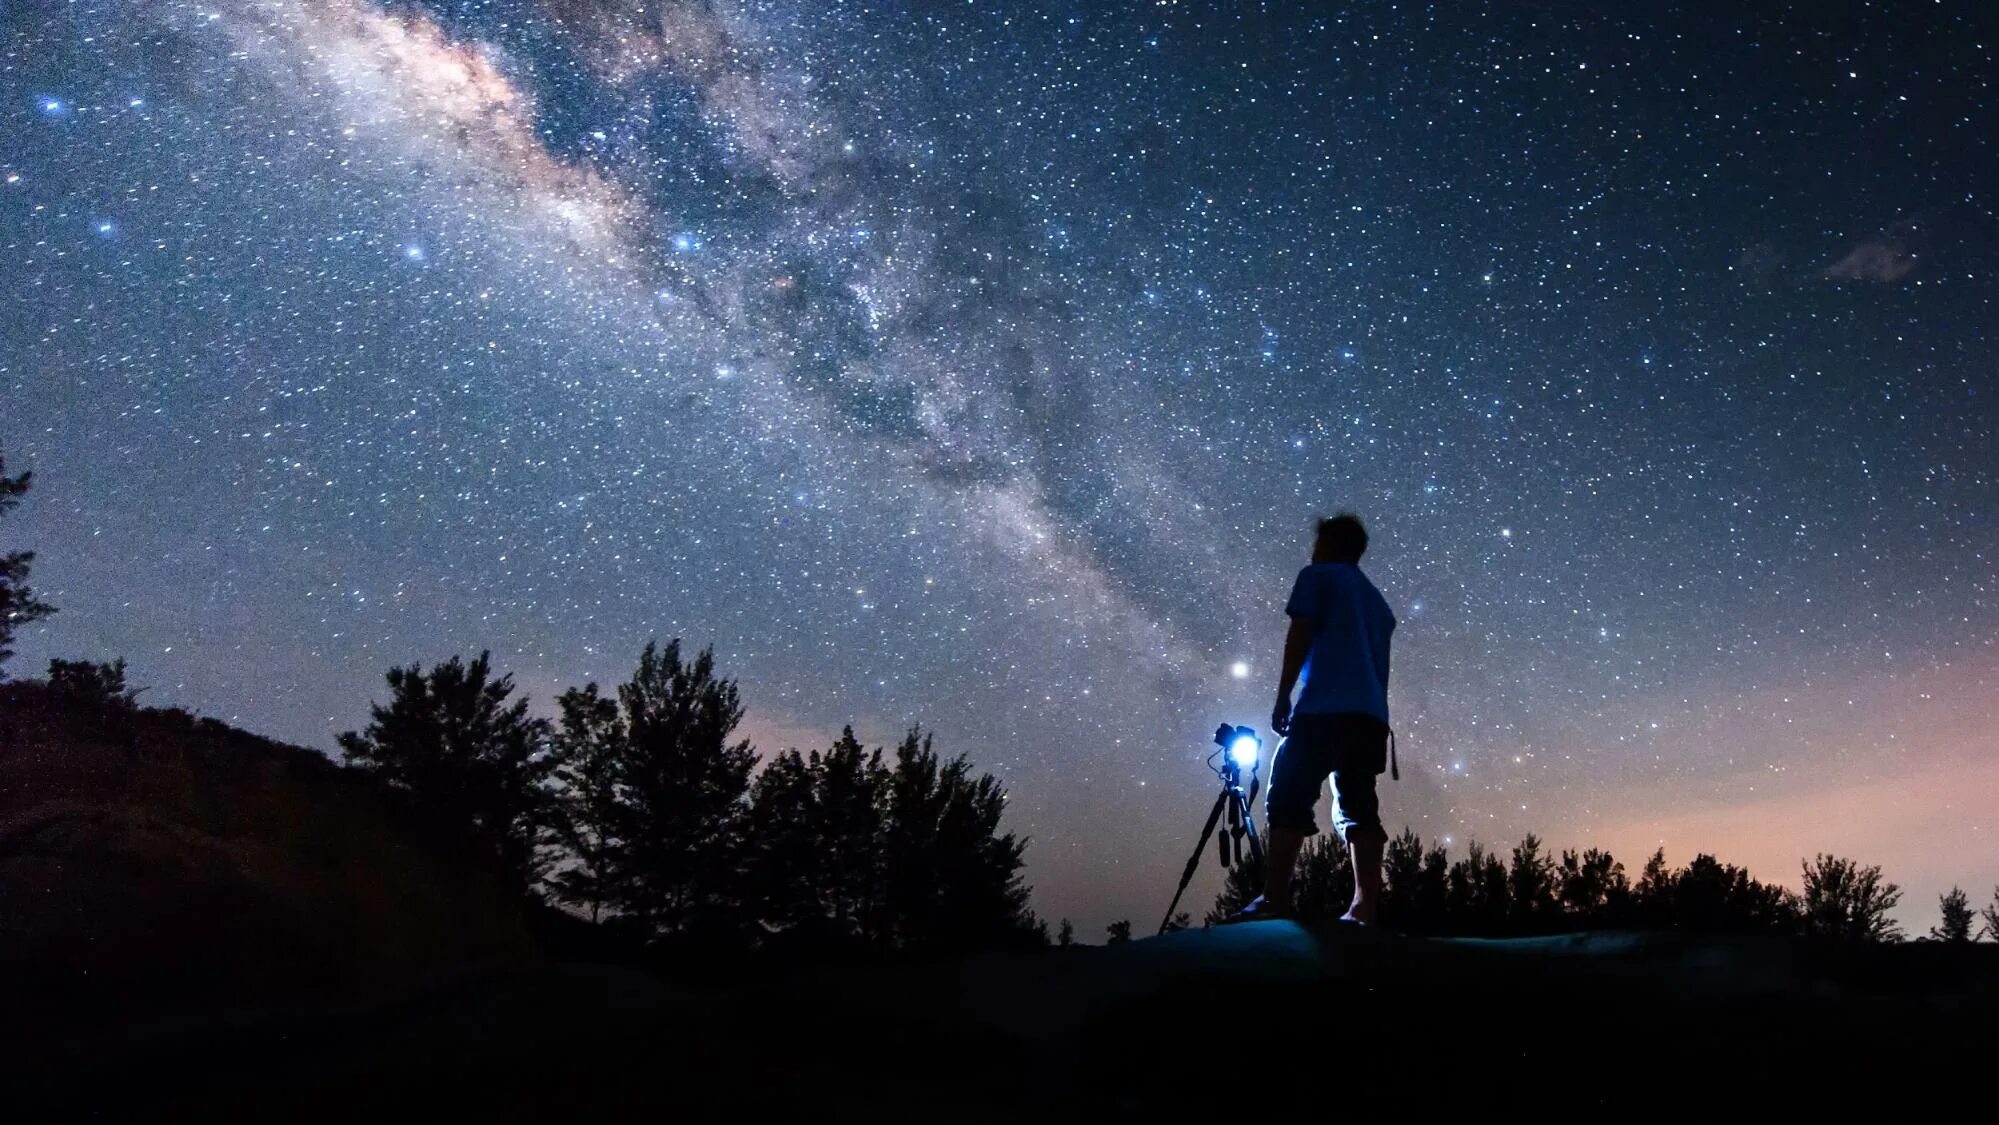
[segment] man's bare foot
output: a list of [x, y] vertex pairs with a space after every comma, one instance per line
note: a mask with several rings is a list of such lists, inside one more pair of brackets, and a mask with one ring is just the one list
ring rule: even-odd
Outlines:
[[1291, 908], [1272, 903], [1263, 896], [1258, 896], [1234, 914], [1224, 919], [1223, 924], [1230, 924], [1275, 919], [1288, 918], [1292, 916]]
[[1371, 905], [1365, 907], [1357, 906], [1352, 908], [1338, 920], [1343, 923], [1372, 927], [1376, 925], [1377, 919], [1377, 912]]

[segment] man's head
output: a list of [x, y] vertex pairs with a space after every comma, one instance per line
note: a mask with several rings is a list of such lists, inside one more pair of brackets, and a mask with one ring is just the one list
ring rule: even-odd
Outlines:
[[1317, 525], [1312, 557], [1314, 563], [1332, 562], [1353, 564], [1358, 562], [1367, 548], [1368, 534], [1358, 516], [1350, 512], [1342, 512], [1332, 517], [1320, 519]]

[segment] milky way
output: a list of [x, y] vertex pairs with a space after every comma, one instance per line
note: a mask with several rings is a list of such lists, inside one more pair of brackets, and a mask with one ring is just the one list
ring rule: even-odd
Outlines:
[[1268, 715], [1287, 592], [1315, 514], [1352, 507], [1375, 531], [1366, 567], [1401, 614], [1393, 698], [1406, 781], [1387, 789], [1388, 818], [1455, 846], [1538, 831], [1554, 843], [1716, 852], [1779, 880], [1812, 850], [1854, 851], [1917, 892], [1999, 881], [1999, 533], [1993, 25], [1976, 4], [1691, 19], [1370, 6], [1342, 15], [1218, 15], [1202, 7], [532, 2], [217, 1], [8, 6], [0, 77], [1, 451], [38, 482], [6, 536], [38, 551], [37, 588], [63, 612], [25, 633], [15, 675], [53, 656], [126, 657], [150, 696], [321, 748], [361, 721], [386, 666], [487, 648], [543, 706], [565, 685], [620, 677], [649, 636], [711, 646], [743, 687], [760, 747], [826, 744], [846, 722], [878, 742], [917, 721], [1009, 783], [1040, 911], [1094, 927], [1161, 908], [1207, 804], [1207, 733]]

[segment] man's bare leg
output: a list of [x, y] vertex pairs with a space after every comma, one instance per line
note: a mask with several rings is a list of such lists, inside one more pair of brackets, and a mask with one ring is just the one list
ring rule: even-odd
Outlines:
[[1372, 926], [1376, 924], [1378, 916], [1378, 905], [1381, 895], [1383, 854], [1386, 840], [1381, 834], [1363, 833], [1362, 838], [1351, 841], [1349, 845], [1354, 874], [1355, 890], [1351, 906], [1342, 920]]
[[1298, 830], [1273, 827], [1268, 832], [1263, 900], [1271, 910], [1288, 914], [1293, 911], [1292, 886], [1296, 863], [1306, 836]]

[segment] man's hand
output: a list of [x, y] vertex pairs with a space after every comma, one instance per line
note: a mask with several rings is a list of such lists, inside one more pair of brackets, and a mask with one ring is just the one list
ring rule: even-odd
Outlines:
[[1278, 697], [1271, 715], [1271, 727], [1276, 734], [1281, 737], [1288, 736], [1291, 724], [1291, 711], [1292, 705], [1288, 695]]

